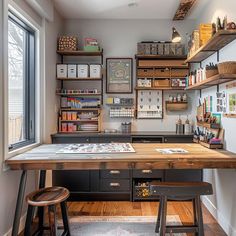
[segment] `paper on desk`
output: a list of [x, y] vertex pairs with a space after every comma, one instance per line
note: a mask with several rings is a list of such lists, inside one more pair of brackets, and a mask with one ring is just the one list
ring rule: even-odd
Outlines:
[[162, 149], [157, 149], [155, 150], [163, 154], [179, 154], [188, 153], [188, 151], [184, 149], [180, 148], [166, 148]]

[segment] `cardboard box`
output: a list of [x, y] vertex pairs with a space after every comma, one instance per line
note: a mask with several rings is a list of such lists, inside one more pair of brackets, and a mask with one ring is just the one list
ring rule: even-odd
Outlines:
[[71, 64], [69, 65], [68, 66], [68, 78], [76, 78], [76, 66], [74, 63], [73, 65]]
[[57, 78], [67, 78], [67, 65], [65, 64], [57, 64]]
[[88, 74], [89, 68], [88, 64], [80, 64], [78, 65], [77, 66], [77, 74], [78, 78], [88, 78], [89, 76]]
[[90, 77], [93, 78], [101, 78], [101, 65], [99, 64], [91, 64], [90, 67]]

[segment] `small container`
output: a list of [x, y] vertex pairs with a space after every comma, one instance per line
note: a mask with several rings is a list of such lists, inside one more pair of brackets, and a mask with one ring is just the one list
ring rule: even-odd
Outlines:
[[67, 78], [67, 65], [65, 64], [57, 64], [57, 78]]
[[68, 73], [68, 78], [76, 78], [76, 67], [78, 67], [74, 64], [70, 64], [69, 66], [68, 64], [68, 72], [67, 75]]
[[67, 123], [62, 123], [61, 126], [61, 131], [63, 132], [67, 132], [68, 131], [67, 128]]
[[91, 64], [90, 67], [90, 77], [93, 78], [101, 78], [101, 65], [99, 64]]
[[131, 122], [125, 122], [121, 123], [121, 129], [122, 133], [131, 133]]
[[184, 124], [182, 124], [182, 121], [180, 117], [179, 118], [176, 124], [176, 134], [184, 134]]

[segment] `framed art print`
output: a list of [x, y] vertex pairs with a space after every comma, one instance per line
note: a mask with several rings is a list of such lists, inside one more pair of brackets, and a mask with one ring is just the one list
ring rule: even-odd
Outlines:
[[133, 77], [133, 59], [131, 58], [107, 58], [106, 61], [106, 92], [109, 93], [132, 93], [133, 87], [132, 89], [133, 83], [132, 84]]

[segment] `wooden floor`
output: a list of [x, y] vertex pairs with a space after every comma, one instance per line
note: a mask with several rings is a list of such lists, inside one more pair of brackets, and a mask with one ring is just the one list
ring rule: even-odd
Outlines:
[[[156, 216], [157, 214], [158, 202], [112, 202], [68, 202], [68, 206], [69, 216]], [[168, 202], [168, 215], [179, 215], [182, 223], [191, 223], [193, 218], [192, 211], [192, 206], [191, 202]], [[227, 236], [219, 225], [205, 207], [203, 205], [203, 216], [204, 220], [205, 236]]]

